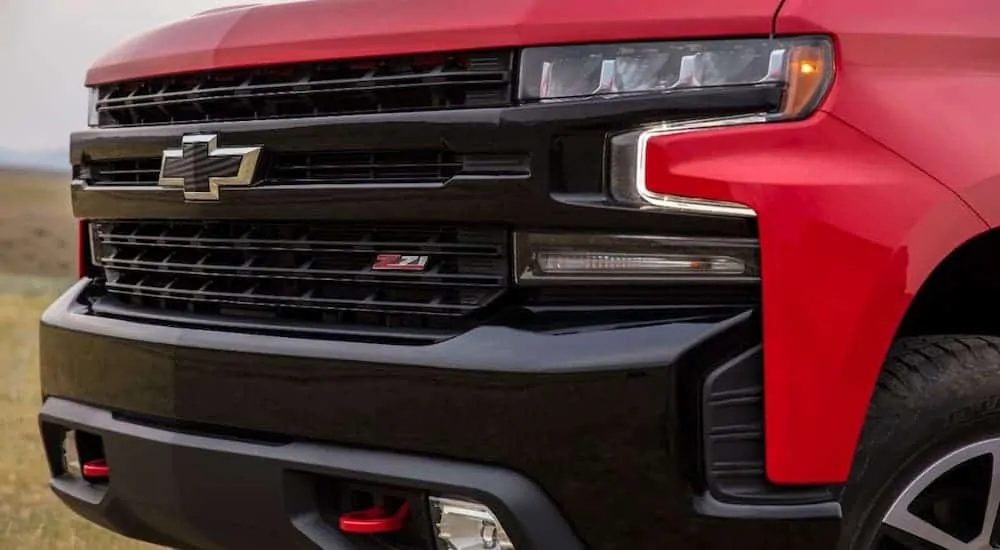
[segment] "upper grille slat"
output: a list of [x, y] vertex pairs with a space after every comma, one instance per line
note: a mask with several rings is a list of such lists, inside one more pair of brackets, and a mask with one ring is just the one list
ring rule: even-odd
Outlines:
[[160, 158], [132, 158], [118, 159], [111, 161], [102, 161], [89, 163], [83, 166], [83, 172], [80, 177], [94, 185], [118, 185], [129, 186], [158, 185], [161, 166]]
[[[529, 172], [525, 155], [470, 154], [462, 155], [440, 150], [413, 150], [409, 151], [361, 151], [276, 152], [267, 154], [257, 186], [272, 186], [314, 184], [331, 185], [388, 185], [444, 184], [456, 176], [493, 175], [527, 176]], [[80, 165], [78, 177], [93, 186], [156, 186], [159, 182], [161, 163], [160, 157], [88, 160]]]
[[[503, 229], [405, 226], [390, 227], [297, 222], [191, 221], [129, 221], [94, 223], [94, 254], [104, 271], [104, 286], [109, 295], [133, 306], [205, 314], [329, 323], [443, 330], [462, 326], [486, 311], [507, 291], [509, 276], [507, 232]], [[373, 269], [379, 254], [427, 256], [423, 271]]]
[[278, 155], [267, 175], [265, 183], [275, 185], [310, 183], [343, 184], [444, 183], [459, 174], [463, 167], [462, 161], [454, 154], [438, 151], [396, 151], [392, 152], [338, 152], [290, 153]]
[[464, 52], [374, 59], [304, 63], [293, 65], [216, 71], [177, 75], [103, 85], [98, 88], [97, 106], [100, 126], [107, 127], [246, 120], [503, 106], [512, 104], [512, 50], [487, 52]]
[[153, 248], [181, 248], [252, 251], [297, 252], [367, 252], [390, 251], [404, 247], [409, 251], [415, 253], [432, 253], [445, 252], [450, 255], [487, 255], [500, 256], [499, 247], [465, 243], [450, 243], [446, 245], [424, 242], [391, 241], [379, 242], [338, 241], [263, 239], [238, 238], [234, 239], [199, 237], [175, 237], [168, 235], [145, 236], [137, 235], [113, 235], [101, 234], [99, 238], [101, 243], [109, 245], [122, 245], [139, 244]]
[[226, 101], [255, 99], [292, 100], [305, 100], [314, 95], [331, 94], [340, 94], [379, 91], [389, 91], [402, 89], [447, 86], [503, 85], [506, 81], [506, 72], [484, 73], [487, 78], [467, 79], [456, 79], [462, 73], [438, 73], [430, 75], [435, 81], [424, 81], [410, 77], [398, 78], [386, 77], [368, 80], [362, 79], [319, 81], [308, 81], [288, 84], [256, 85], [202, 90], [194, 89], [190, 91], [141, 95], [132, 94], [122, 98], [108, 98], [99, 103], [101, 112], [112, 114], [117, 111], [133, 109], [146, 105], [154, 105], [164, 109], [193, 102]]

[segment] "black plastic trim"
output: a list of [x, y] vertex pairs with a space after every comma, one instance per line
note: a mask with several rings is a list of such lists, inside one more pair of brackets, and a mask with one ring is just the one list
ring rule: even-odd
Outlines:
[[301, 338], [334, 338], [350, 341], [387, 343], [411, 345], [432, 343], [456, 335], [451, 331], [385, 328], [361, 325], [347, 325], [308, 323], [283, 320], [279, 324], [255, 319], [190, 313], [130, 306], [111, 296], [105, 296], [92, 301], [91, 311], [98, 316], [167, 326], [194, 327], [211, 330], [236, 331], [252, 334], [288, 335], [293, 334]]
[[[697, 407], [680, 406], [686, 398], [698, 403], [698, 386], [679, 374], [708, 371], [759, 344], [759, 317], [753, 306], [628, 326], [594, 326], [582, 332], [536, 333], [520, 324], [481, 327], [424, 347], [279, 337], [157, 325], [89, 315], [80, 295], [89, 283], [85, 280], [67, 291], [44, 315], [40, 333], [42, 394], [115, 412], [119, 418], [164, 430], [272, 446], [295, 440], [501, 466], [524, 475], [550, 496], [588, 547], [597, 550], [690, 546], [695, 532], [699, 549], [729, 549], [735, 528], [753, 549], [796, 550], [806, 541], [815, 550], [834, 544], [839, 522], [826, 519], [799, 521], [768, 520], [745, 522], [704, 517], [692, 511], [692, 499], [699, 491], [697, 472], [689, 473], [687, 452], [697, 449]], [[216, 505], [194, 484], [184, 514], [214, 513]], [[166, 451], [145, 459], [147, 474], [188, 464]], [[245, 486], [225, 498], [240, 500], [240, 491], [257, 491], [260, 480], [250, 468]], [[143, 509], [144, 518], [178, 511]], [[184, 536], [184, 521], [170, 531]], [[252, 543], [225, 547], [254, 547]]]
[[[749, 311], [734, 313], [727, 319], [669, 323], [670, 331], [664, 331], [661, 324], [598, 332], [585, 332], [555, 336], [502, 326], [479, 326], [455, 338], [427, 346], [407, 346], [344, 341], [318, 340], [145, 324], [89, 315], [80, 298], [92, 280], [84, 279], [77, 283], [47, 309], [42, 318], [44, 325], [108, 337], [136, 340], [151, 344], [183, 345], [187, 347], [221, 351], [235, 351], [293, 358], [328, 359], [335, 356], [339, 361], [489, 372], [561, 373], [588, 372], [659, 367], [672, 362], [688, 347], [730, 326], [745, 323], [753, 314]], [[497, 348], [497, 342], [504, 342], [502, 350]]]
[[[50, 397], [41, 409], [40, 420], [55, 435], [58, 427], [83, 430], [103, 438], [112, 479], [107, 488], [97, 488], [81, 480], [58, 476], [50, 482], [55, 493], [80, 515], [114, 530], [155, 542], [181, 542], [184, 548], [197, 547], [201, 536], [227, 541], [232, 548], [239, 539], [254, 540], [255, 547], [272, 548], [312, 547], [333, 550], [356, 550], [358, 546], [321, 519], [308, 483], [296, 474], [307, 473], [475, 499], [493, 508], [519, 550], [583, 550], [582, 544], [560, 512], [539, 487], [521, 475], [507, 469], [464, 462], [311, 443], [295, 443], [277, 446], [212, 438], [157, 429], [114, 419], [112, 412]], [[220, 497], [243, 502], [242, 506], [214, 506]], [[47, 448], [49, 457], [60, 455], [53, 442], [59, 438], [50, 436]], [[193, 496], [203, 513], [183, 509]], [[284, 520], [290, 521], [296, 530], [269, 528]], [[177, 521], [189, 521], [184, 529], [173, 529]], [[284, 511], [271, 505], [284, 501]]]
[[840, 517], [831, 513], [839, 510], [833, 486], [784, 486], [771, 483], [767, 476], [765, 454], [765, 430], [763, 346], [757, 345], [707, 372], [701, 387], [699, 423], [701, 463], [706, 490], [695, 497], [695, 508], [702, 513], [727, 517], [794, 519], [800, 517]]
[[443, 185], [290, 185], [222, 189], [219, 201], [187, 202], [177, 188], [90, 186], [78, 179], [72, 186], [74, 213], [79, 217], [108, 220], [134, 218], [138, 212], [147, 219], [274, 219], [432, 222], [506, 224], [525, 229], [569, 227], [681, 235], [754, 237], [754, 221], [717, 216], [638, 211], [613, 205], [604, 198], [604, 148], [607, 134], [642, 125], [670, 120], [766, 111], [779, 105], [781, 88], [762, 86], [700, 89], [657, 96], [435, 112], [395, 113], [277, 120], [98, 129], [76, 132], [71, 139], [71, 160], [74, 165], [115, 158], [159, 157], [164, 149], [176, 148], [185, 133], [218, 133], [228, 146], [260, 145], [267, 154], [317, 151], [442, 150], [458, 155], [490, 155], [531, 159], [499, 173], [455, 177]]
[[720, 501], [707, 492], [693, 497], [693, 505], [696, 512], [703, 515], [721, 518], [752, 520], [779, 519], [784, 520], [817, 519], [842, 519], [842, 511], [840, 503], [835, 501], [806, 504], [735, 504]]

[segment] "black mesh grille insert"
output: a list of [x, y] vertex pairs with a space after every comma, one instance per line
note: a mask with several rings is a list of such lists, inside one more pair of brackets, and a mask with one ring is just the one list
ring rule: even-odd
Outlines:
[[97, 107], [101, 127], [266, 119], [463, 108], [504, 106], [512, 103], [511, 76], [513, 53], [506, 50], [438, 54], [359, 60], [322, 62], [187, 74], [116, 83], [98, 87]]
[[128, 305], [192, 313], [259, 319], [284, 319], [315, 323], [452, 330], [465, 326], [500, 298], [508, 287], [508, 239], [506, 230], [445, 227], [384, 227], [272, 222], [141, 222], [101, 222], [93, 225], [96, 255], [103, 266], [107, 293]]

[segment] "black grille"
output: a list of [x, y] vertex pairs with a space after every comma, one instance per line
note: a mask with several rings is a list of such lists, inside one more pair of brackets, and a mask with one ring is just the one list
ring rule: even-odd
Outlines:
[[[485, 314], [504, 292], [508, 285], [507, 234], [504, 229], [480, 229], [447, 227], [382, 227], [276, 222], [141, 222], [101, 222], [93, 225], [95, 253], [103, 267], [106, 293], [129, 306], [243, 318], [292, 320], [313, 323], [450, 330], [463, 327]], [[421, 271], [372, 269], [379, 255], [426, 256], [426, 268]]]
[[511, 51], [488, 51], [310, 63], [177, 75], [98, 86], [99, 125], [104, 127], [266, 119], [425, 110], [504, 106], [512, 103], [511, 75], [513, 55]]
[[[302, 184], [357, 185], [373, 184], [398, 185], [442, 184], [459, 175], [480, 176], [526, 176], [529, 172], [527, 156], [487, 154], [461, 155], [439, 150], [415, 150], [411, 151], [327, 152], [276, 153], [267, 155], [265, 173], [259, 185], [298, 185]], [[87, 161], [79, 167], [78, 177], [93, 186], [154, 186], [158, 184], [161, 159], [157, 157]]]

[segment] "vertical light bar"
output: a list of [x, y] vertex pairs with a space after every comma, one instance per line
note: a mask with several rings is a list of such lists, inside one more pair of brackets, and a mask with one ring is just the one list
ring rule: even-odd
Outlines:
[[767, 73], [761, 82], [779, 82], [784, 80], [786, 75], [787, 61], [786, 63], [787, 49], [778, 49], [771, 52], [769, 59]]
[[551, 91], [551, 85], [554, 63], [547, 61], [542, 64], [540, 84], [540, 92], [543, 97], [548, 97]]
[[614, 59], [607, 59], [602, 61], [599, 82], [597, 88], [593, 93], [604, 93], [613, 92], [615, 89], [615, 81], [617, 73], [617, 61]]
[[701, 76], [703, 72], [702, 54], [698, 53], [691, 55], [683, 56], [681, 60], [677, 81], [671, 88], [697, 87], [701, 85]]

